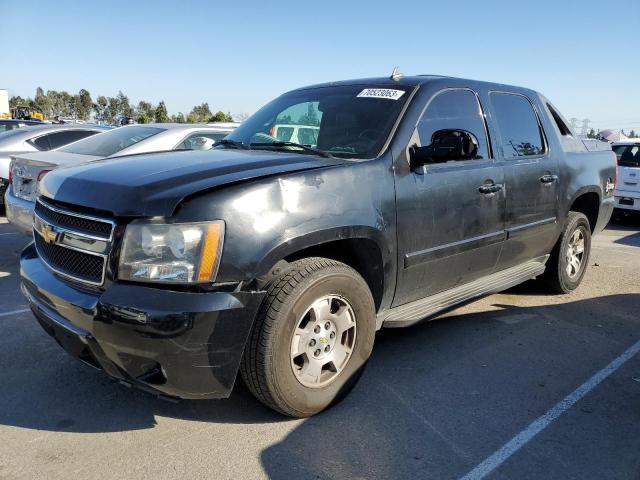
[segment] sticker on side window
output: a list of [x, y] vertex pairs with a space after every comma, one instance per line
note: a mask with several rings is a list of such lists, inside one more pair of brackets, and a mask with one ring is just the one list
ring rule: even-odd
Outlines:
[[372, 88], [368, 88], [361, 91], [356, 97], [363, 98], [379, 98], [393, 100], [398, 100], [406, 92], [402, 90], [390, 89]]

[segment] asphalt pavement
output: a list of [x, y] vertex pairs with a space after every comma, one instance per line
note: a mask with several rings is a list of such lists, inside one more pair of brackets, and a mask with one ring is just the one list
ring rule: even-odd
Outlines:
[[27, 240], [0, 217], [0, 480], [37, 479], [228, 479], [437, 479], [480, 478], [503, 479], [640, 479], [640, 290], [640, 218], [615, 223], [594, 239], [590, 266], [582, 286], [571, 295], [550, 296], [534, 281], [472, 303], [432, 322], [405, 329], [384, 330], [378, 334], [372, 359], [358, 386], [341, 404], [322, 414], [306, 420], [290, 420], [277, 415], [255, 401], [239, 381], [230, 400], [170, 403], [125, 387], [69, 357], [40, 329], [18, 291], [18, 253]]

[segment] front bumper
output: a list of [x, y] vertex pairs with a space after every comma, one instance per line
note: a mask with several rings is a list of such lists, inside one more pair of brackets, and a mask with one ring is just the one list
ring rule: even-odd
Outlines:
[[32, 236], [33, 214], [35, 203], [17, 197], [13, 194], [13, 190], [11, 186], [8, 187], [5, 197], [5, 207], [7, 220], [18, 228], [23, 234]]
[[111, 376], [123, 382], [163, 396], [188, 399], [225, 398], [231, 394], [246, 341], [265, 292], [224, 292], [190, 293], [165, 290], [138, 285], [114, 283], [105, 291], [99, 292], [79, 289], [62, 280], [47, 268], [37, 256], [34, 246], [30, 244], [23, 252], [20, 259], [22, 288], [32, 310], [42, 327], [68, 352], [83, 361], [101, 369]]

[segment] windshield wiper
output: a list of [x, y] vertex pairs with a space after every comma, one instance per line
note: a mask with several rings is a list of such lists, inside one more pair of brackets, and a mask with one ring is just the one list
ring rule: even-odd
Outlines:
[[326, 158], [333, 158], [333, 156], [327, 152], [310, 147], [299, 143], [282, 141], [276, 142], [266, 142], [250, 143], [249, 146], [252, 147], [272, 147], [276, 148], [289, 147], [295, 147], [300, 148], [306, 152], [310, 153]]
[[242, 142], [237, 141], [228, 139], [221, 139], [216, 142], [214, 146], [216, 146], [220, 145], [233, 147], [243, 149], [249, 149], [249, 146], [245, 144]]

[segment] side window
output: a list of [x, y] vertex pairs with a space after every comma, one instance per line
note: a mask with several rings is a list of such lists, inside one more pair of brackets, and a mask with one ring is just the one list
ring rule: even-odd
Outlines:
[[70, 131], [57, 132], [45, 135], [29, 142], [39, 150], [44, 151], [55, 149], [76, 141], [98, 133], [99, 132], [84, 130], [68, 130]]
[[544, 142], [541, 129], [537, 117], [529, 100], [522, 95], [516, 94], [491, 92], [490, 97], [500, 135], [499, 141], [503, 154], [506, 159], [540, 155], [545, 152]]
[[190, 135], [174, 149], [179, 150], [207, 150], [213, 147], [214, 144], [226, 137], [229, 134], [225, 132], [197, 132]]
[[546, 105], [559, 131], [562, 136], [573, 136], [571, 131], [560, 113], [548, 102]]
[[50, 135], [44, 135], [35, 139], [29, 140], [28, 143], [32, 144], [34, 147], [41, 151], [47, 151], [51, 149], [49, 139]]
[[439, 130], [448, 129], [465, 130], [471, 133], [477, 138], [479, 145], [477, 158], [489, 158], [488, 145], [484, 119], [481, 108], [476, 96], [472, 91], [463, 89], [446, 90], [439, 93], [432, 99], [417, 126], [417, 131], [422, 147], [431, 144], [433, 134]]

